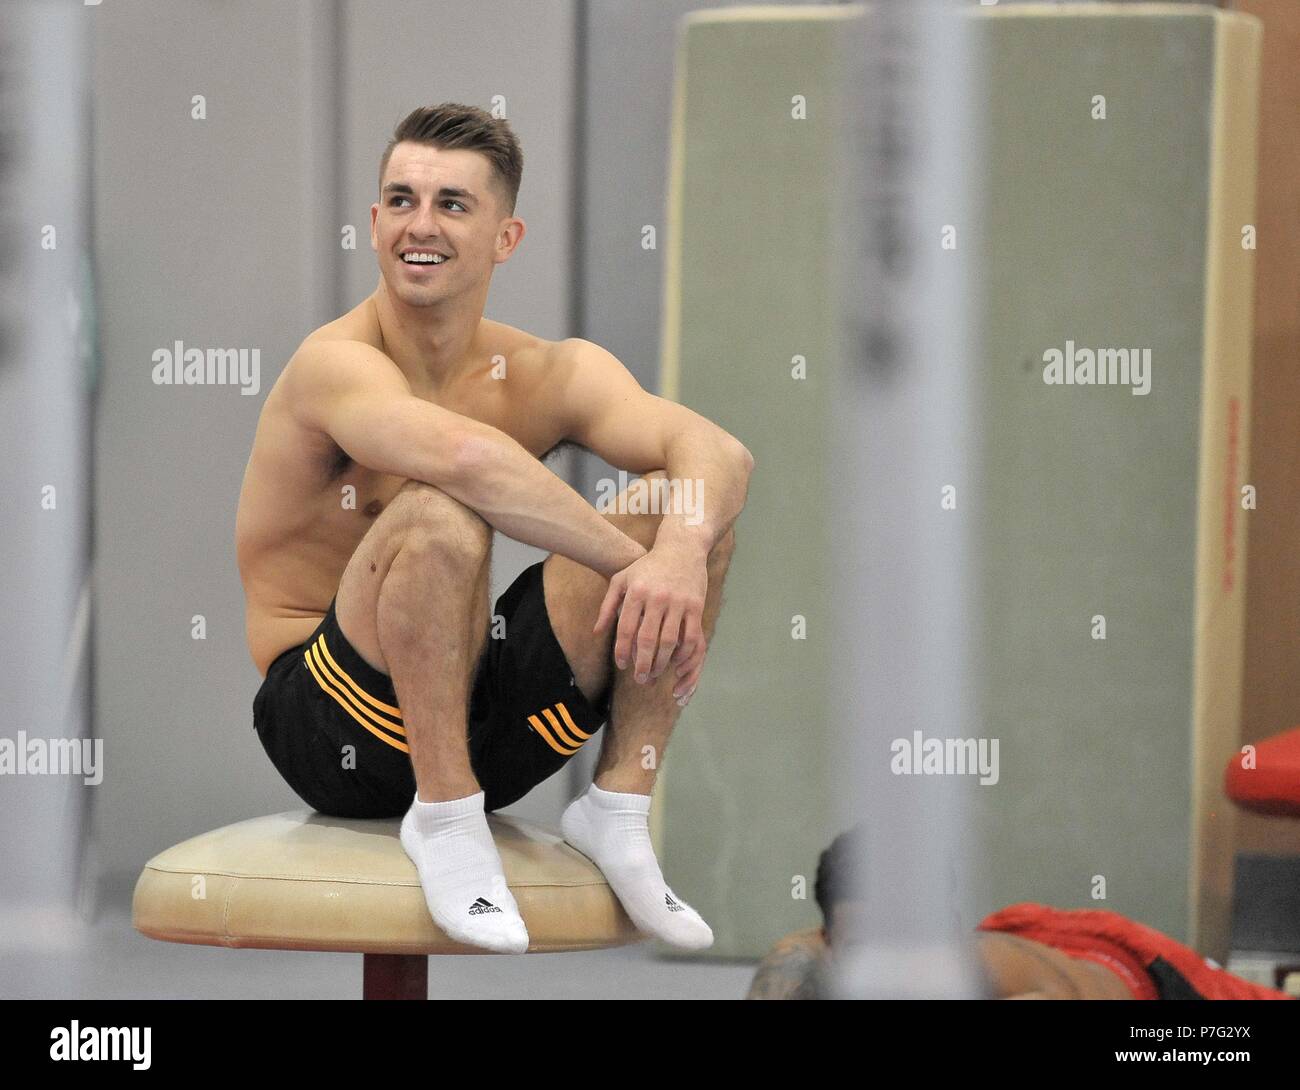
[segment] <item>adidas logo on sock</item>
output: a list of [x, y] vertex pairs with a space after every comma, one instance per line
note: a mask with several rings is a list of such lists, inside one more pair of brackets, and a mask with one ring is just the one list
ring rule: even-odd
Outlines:
[[483, 898], [479, 896], [468, 911], [468, 914], [473, 915], [493, 913], [502, 913], [501, 909]]
[[666, 893], [665, 896], [665, 902], [670, 911], [684, 911], [684, 908], [673, 899], [670, 894]]

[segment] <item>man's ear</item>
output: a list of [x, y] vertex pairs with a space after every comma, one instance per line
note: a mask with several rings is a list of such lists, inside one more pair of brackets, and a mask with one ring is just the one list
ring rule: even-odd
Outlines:
[[370, 238], [372, 249], [377, 252], [378, 247], [375, 235], [376, 227], [377, 215], [379, 208], [379, 203], [374, 203], [371, 207], [371, 215]]
[[500, 264], [507, 260], [518, 247], [526, 233], [526, 226], [523, 220], [516, 217], [511, 217], [502, 229], [498, 236], [497, 254], [494, 260], [494, 264]]

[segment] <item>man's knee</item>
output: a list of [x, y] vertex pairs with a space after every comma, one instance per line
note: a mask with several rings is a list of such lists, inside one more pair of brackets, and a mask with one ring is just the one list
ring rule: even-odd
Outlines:
[[[643, 514], [619, 514], [607, 516], [617, 527], [644, 547], [650, 549], [655, 543], [663, 517], [663, 513], [645, 513]], [[729, 564], [735, 548], [734, 526], [730, 526], [708, 553], [708, 562], [710, 566], [724, 568]]]
[[618, 529], [648, 550], [654, 545], [663, 516], [659, 514], [635, 514], [621, 513], [607, 516]]
[[393, 499], [389, 512], [394, 523], [394, 532], [400, 536], [402, 551], [415, 552], [452, 564], [474, 566], [480, 564], [489, 551], [492, 539], [492, 528], [479, 514], [433, 485], [420, 481], [408, 480]]
[[624, 533], [647, 549], [652, 547], [656, 539], [666, 506], [664, 502], [667, 491], [661, 481], [667, 481], [667, 473], [663, 470], [655, 470], [643, 474], [618, 495], [606, 513], [606, 518]]

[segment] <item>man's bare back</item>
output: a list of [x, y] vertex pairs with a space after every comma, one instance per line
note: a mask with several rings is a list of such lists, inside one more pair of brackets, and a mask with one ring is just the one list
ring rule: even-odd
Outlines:
[[[240, 495], [235, 534], [238, 565], [246, 596], [246, 631], [250, 654], [263, 677], [278, 654], [305, 641], [324, 618], [350, 557], [374, 520], [405, 482], [403, 478], [371, 470], [354, 462], [327, 433], [304, 426], [289, 410], [293, 373], [301, 348], [268, 393], [259, 420]], [[562, 438], [559, 424], [541, 408], [543, 380], [561, 345], [483, 318], [457, 378], [444, 389], [411, 388], [412, 395], [504, 431], [535, 456], [542, 457]], [[302, 346], [323, 340], [356, 341], [383, 352], [385, 347], [373, 295], [348, 313], [309, 334]], [[491, 370], [504, 359], [510, 381], [494, 380]]]

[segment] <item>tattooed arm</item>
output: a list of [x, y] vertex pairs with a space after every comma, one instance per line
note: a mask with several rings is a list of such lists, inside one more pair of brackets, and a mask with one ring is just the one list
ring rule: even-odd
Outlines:
[[820, 928], [812, 928], [785, 936], [775, 944], [761, 962], [745, 999], [820, 999], [821, 977], [827, 965], [828, 951]]

